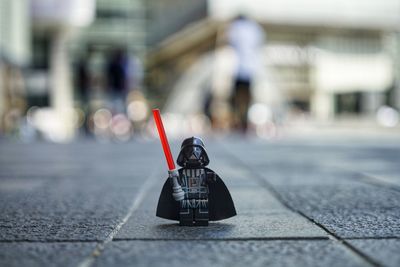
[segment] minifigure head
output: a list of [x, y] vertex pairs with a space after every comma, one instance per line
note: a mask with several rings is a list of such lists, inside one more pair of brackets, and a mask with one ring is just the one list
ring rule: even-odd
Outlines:
[[205, 149], [203, 141], [197, 137], [192, 137], [184, 140], [182, 144], [180, 152], [177, 159], [177, 164], [182, 167], [194, 168], [207, 166], [209, 163], [209, 159]]

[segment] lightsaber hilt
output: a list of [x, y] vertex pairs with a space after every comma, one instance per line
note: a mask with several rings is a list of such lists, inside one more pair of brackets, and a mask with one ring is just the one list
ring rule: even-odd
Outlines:
[[172, 192], [173, 197], [176, 201], [180, 201], [184, 199], [184, 196], [185, 194], [180, 185], [178, 181], [179, 174], [177, 170], [175, 168], [174, 170], [170, 170], [168, 171], [169, 175], [169, 179], [170, 177], [172, 180], [172, 184], [173, 194]]

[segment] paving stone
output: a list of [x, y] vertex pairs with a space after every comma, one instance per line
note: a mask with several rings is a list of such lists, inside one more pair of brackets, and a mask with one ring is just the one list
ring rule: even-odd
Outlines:
[[319, 167], [310, 164], [302, 166], [301, 167], [294, 164], [286, 167], [287, 164], [282, 164], [270, 167], [266, 170], [259, 168], [255, 169], [263, 178], [267, 180], [269, 184], [276, 186], [283, 186], [302, 185], [306, 186], [319, 184], [320, 185], [335, 185], [339, 184], [350, 185], [357, 185], [364, 184], [358, 179], [362, 176], [355, 172], [350, 171]]
[[[166, 177], [166, 166], [159, 141], [149, 143], [103, 144], [87, 141], [63, 145], [37, 143], [26, 145], [0, 142], [0, 266], [19, 266], [76, 265], [92, 252], [96, 241], [104, 239], [126, 215], [132, 202], [151, 173], [159, 171], [160, 182], [155, 184], [145, 197], [143, 202], [113, 240], [108, 244], [95, 265], [125, 265], [146, 266], [161, 265], [236, 266], [364, 266], [368, 265], [338, 242], [331, 241], [325, 231], [296, 213], [289, 211], [254, 178], [262, 176], [276, 189], [287, 203], [343, 238], [392, 237], [388, 240], [350, 240], [352, 245], [378, 262], [390, 266], [398, 266], [398, 241], [392, 238], [400, 236], [399, 192], [388, 187], [368, 185], [360, 178], [362, 172], [398, 179], [400, 146], [391, 146], [382, 140], [372, 142], [304, 140], [270, 142], [227, 138], [222, 141], [207, 140], [211, 162], [210, 167], [218, 173], [228, 186], [234, 199], [239, 216], [219, 222], [212, 222], [209, 227], [180, 227], [174, 222], [155, 217], [155, 210], [159, 194]], [[181, 140], [170, 142], [174, 157], [178, 154]]]
[[41, 187], [45, 184], [46, 180], [44, 179], [36, 178], [38, 179], [25, 179], [5, 178], [1, 178], [0, 181], [0, 192], [4, 193], [5, 192], [31, 192]]
[[359, 240], [346, 240], [357, 249], [361, 251], [367, 255], [375, 261], [385, 266], [392, 267], [396, 267], [400, 266], [400, 239], [363, 239]]
[[224, 165], [215, 165], [215, 164], [209, 167], [215, 171], [229, 188], [236, 187], [250, 187], [248, 186], [258, 187], [259, 185], [257, 181], [249, 171], [241, 166], [228, 164]]
[[278, 212], [287, 211], [287, 208], [280, 202], [268, 191], [264, 188], [260, 187], [255, 188], [251, 187], [232, 187], [230, 191], [235, 204], [236, 209], [238, 214], [245, 213], [261, 213], [268, 212], [266, 213], [274, 212]]
[[54, 184], [50, 183], [46, 186], [33, 191], [18, 190], [17, 194], [14, 189], [0, 190], [0, 208], [1, 212], [0, 223], [0, 240], [103, 240], [113, 228], [125, 215], [139, 189], [133, 186], [111, 187], [101, 183], [95, 183], [82, 179], [78, 182], [65, 179]]
[[154, 212], [137, 210], [113, 239], [235, 239], [258, 238], [277, 238], [281, 237], [288, 238], [314, 237], [319, 238], [327, 238], [327, 234], [315, 225], [298, 215], [288, 211], [256, 213], [243, 213], [229, 219], [218, 222], [211, 222], [208, 227], [180, 227], [176, 222], [156, 217]]
[[6, 267], [21, 266], [39, 267], [46, 266], [76, 266], [81, 262], [94, 250], [96, 243], [77, 243], [79, 242], [69, 243], [60, 242], [52, 243], [40, 243], [19, 242], [15, 243], [0, 243], [0, 266], [8, 266]]
[[385, 237], [400, 236], [400, 192], [390, 189], [367, 185], [359, 185], [355, 186], [345, 185], [328, 186], [324, 185], [317, 185], [313, 186], [305, 186], [279, 187], [278, 190], [288, 204], [293, 208], [302, 212], [342, 238], [362, 237]]
[[[73, 144], [66, 146], [61, 145], [25, 146], [15, 146], [15, 150], [0, 150], [0, 240], [12, 241], [17, 240], [38, 241], [61, 240], [104, 240], [126, 214], [140, 187], [154, 170], [147, 165], [158, 161], [151, 161], [145, 146], [133, 146], [137, 150], [133, 153], [128, 153], [131, 148], [116, 146], [105, 146], [83, 143], [82, 146]], [[138, 163], [132, 168], [132, 161]], [[11, 166], [9, 157], [13, 160]]]
[[[234, 202], [237, 213], [264, 212], [278, 211], [287, 210], [274, 196], [265, 189], [261, 187], [245, 186], [240, 187], [238, 186], [234, 186], [229, 188], [232, 198]], [[161, 191], [162, 185], [158, 184], [152, 188], [146, 196], [142, 204], [139, 208], [139, 210], [143, 210], [156, 211], [158, 200]]]
[[121, 241], [109, 243], [107, 247], [100, 257], [96, 259], [94, 266], [174, 266], [178, 267], [197, 266], [309, 266], [333, 266], [343, 267], [350, 266], [354, 267], [359, 266], [368, 266], [365, 262], [354, 256], [340, 246], [329, 240], [307, 241], [286, 241], [277, 240], [273, 241], [166, 241]]

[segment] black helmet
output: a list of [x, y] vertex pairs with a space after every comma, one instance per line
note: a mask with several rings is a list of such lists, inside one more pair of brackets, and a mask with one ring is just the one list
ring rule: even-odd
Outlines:
[[205, 149], [203, 141], [197, 137], [192, 137], [184, 140], [182, 144], [180, 152], [177, 159], [177, 164], [182, 167], [203, 167], [209, 165], [209, 159]]

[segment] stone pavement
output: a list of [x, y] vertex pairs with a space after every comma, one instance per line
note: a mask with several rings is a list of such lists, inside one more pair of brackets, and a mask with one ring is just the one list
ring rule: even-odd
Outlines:
[[[400, 140], [372, 139], [325, 140], [319, 139], [268, 141], [233, 138], [206, 140], [212, 168], [220, 175], [230, 189], [238, 213], [236, 217], [224, 221], [211, 223], [209, 227], [180, 227], [174, 222], [155, 217], [155, 210], [161, 187], [166, 178], [165, 164], [159, 143], [132, 142], [127, 144], [99, 144], [92, 141], [82, 141], [67, 145], [41, 143], [29, 144], [13, 144], [0, 142], [0, 266], [242, 266], [400, 266]], [[177, 143], [172, 145], [175, 156], [179, 147]]]

